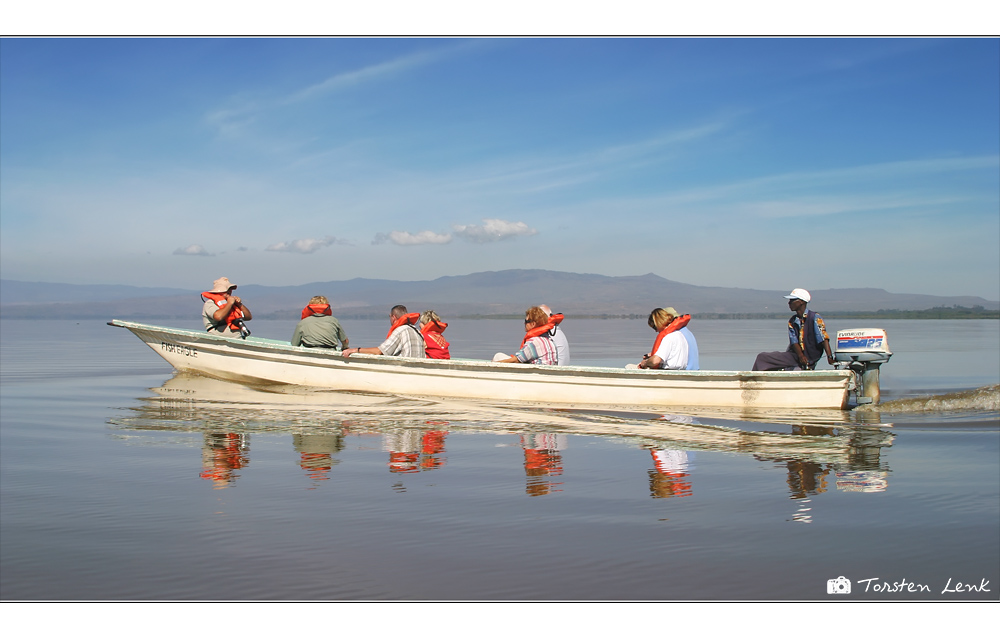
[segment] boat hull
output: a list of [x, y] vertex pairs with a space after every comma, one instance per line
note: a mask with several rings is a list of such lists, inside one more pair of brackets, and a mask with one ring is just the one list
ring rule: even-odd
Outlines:
[[288, 342], [251, 337], [245, 340], [206, 333], [114, 320], [108, 324], [129, 329], [177, 370], [193, 372], [222, 379], [255, 383], [288, 384], [333, 390], [415, 396], [530, 402], [559, 405], [633, 407], [657, 410], [680, 406], [707, 406], [745, 408], [847, 408], [853, 373], [845, 370], [805, 371], [662, 371], [570, 366], [565, 367], [498, 363], [480, 360], [432, 360], [355, 354], [348, 358], [334, 351], [293, 347]]

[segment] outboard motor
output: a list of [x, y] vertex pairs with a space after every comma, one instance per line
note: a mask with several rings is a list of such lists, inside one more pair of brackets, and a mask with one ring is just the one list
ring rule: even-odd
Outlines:
[[878, 404], [880, 400], [879, 369], [882, 364], [888, 362], [892, 354], [888, 347], [887, 336], [885, 329], [870, 328], [842, 330], [837, 332], [837, 346], [835, 354], [836, 368], [847, 367], [855, 373], [855, 392], [858, 404]]

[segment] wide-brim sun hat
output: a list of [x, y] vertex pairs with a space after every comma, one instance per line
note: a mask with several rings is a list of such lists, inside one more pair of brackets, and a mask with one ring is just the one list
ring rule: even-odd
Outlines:
[[811, 301], [811, 297], [810, 293], [806, 290], [801, 288], [795, 288], [788, 295], [784, 296], [787, 299], [800, 299], [808, 303]]
[[221, 277], [213, 282], [213, 287], [210, 292], [217, 293], [224, 293], [237, 288], [237, 285], [231, 283], [229, 279], [225, 277]]

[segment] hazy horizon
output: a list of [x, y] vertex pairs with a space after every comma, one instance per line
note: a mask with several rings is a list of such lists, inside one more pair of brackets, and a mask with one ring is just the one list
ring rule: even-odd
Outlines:
[[[364, 280], [405, 283], [427, 283], [449, 278], [462, 278], [470, 276], [518, 271], [537, 271], [548, 273], [605, 278], [639, 278], [652, 275], [677, 284], [702, 288], [731, 288], [705, 286], [664, 278], [654, 273], [611, 275], [599, 273], [562, 271], [546, 269], [499, 269], [501, 270], [481, 271], [444, 275], [431, 278], [380, 278], [360, 276], [342, 279], [324, 280], [315, 279], [275, 284], [265, 284], [249, 281], [236, 282], [242, 287], [291, 288], [314, 284], [343, 283], [355, 280]], [[164, 285], [127, 284], [122, 282], [100, 282], [79, 284], [63, 281], [20, 280], [3, 276], [2, 280], [26, 284], [38, 284], [48, 286], [115, 287], [132, 287], [152, 289], [168, 289], [187, 292], [205, 290], [213, 282], [205, 282], [203, 286], [187, 287]], [[895, 295], [908, 295], [942, 297], [958, 297], [959, 295], [940, 295], [918, 291], [897, 291], [872, 284], [868, 286], [838, 286], [823, 288], [814, 288], [813, 291], [842, 290], [880, 290]], [[750, 291], [773, 292], [786, 292], [785, 289], [774, 289], [738, 286], [733, 288]], [[1000, 294], [992, 298], [977, 295], [990, 302], [1000, 302]]]

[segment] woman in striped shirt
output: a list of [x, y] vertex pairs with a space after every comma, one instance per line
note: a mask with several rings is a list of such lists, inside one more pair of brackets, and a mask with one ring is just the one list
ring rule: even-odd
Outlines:
[[510, 357], [502, 358], [495, 357], [494, 361], [510, 363], [529, 363], [534, 364], [557, 365], [556, 347], [551, 337], [551, 329], [549, 317], [540, 307], [534, 306], [526, 311], [524, 320], [525, 330], [525, 336], [520, 349]]

